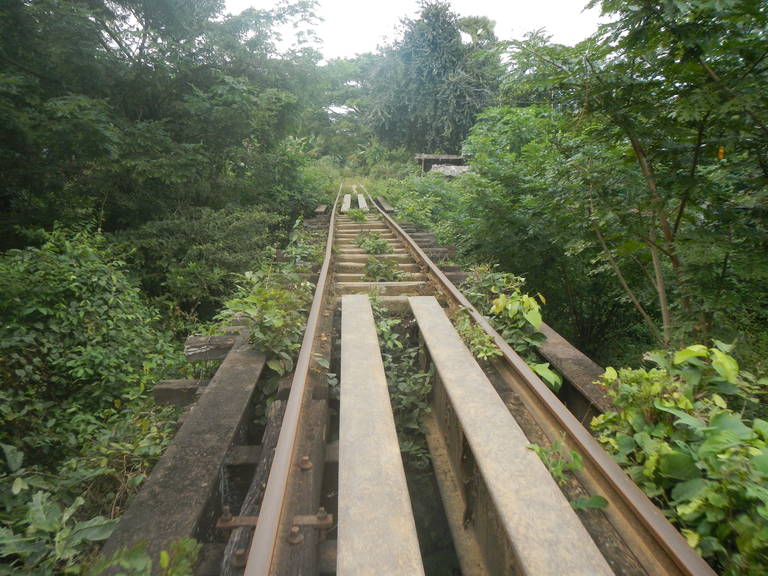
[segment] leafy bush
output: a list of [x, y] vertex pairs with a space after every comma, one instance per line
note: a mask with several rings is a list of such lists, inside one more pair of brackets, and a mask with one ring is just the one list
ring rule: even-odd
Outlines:
[[296, 230], [284, 254], [286, 261], [265, 261], [258, 270], [243, 275], [236, 296], [226, 303], [226, 309], [219, 314], [219, 320], [228, 321], [235, 316], [244, 321], [250, 333], [251, 341], [268, 354], [268, 366], [280, 375], [292, 371], [295, 357], [301, 345], [307, 315], [315, 287], [305, 279], [310, 270], [309, 263], [322, 259], [322, 243], [305, 231]]
[[388, 253], [390, 250], [389, 242], [377, 232], [365, 232], [360, 234], [359, 234], [355, 243], [367, 253], [375, 255]]
[[[500, 334], [550, 388], [557, 392], [562, 385], [562, 377], [549, 367], [549, 363], [540, 363], [535, 348], [545, 341], [544, 335], [538, 331], [542, 322], [540, 306], [536, 299], [521, 291], [526, 279], [507, 273], [497, 272], [489, 266], [482, 265], [471, 268], [468, 278], [461, 284], [461, 288], [472, 303], [487, 315], [492, 325]], [[544, 302], [543, 296], [539, 295], [539, 299]]]
[[0, 556], [9, 574], [78, 573], [80, 561], [98, 541], [107, 538], [128, 495], [137, 489], [173, 433], [175, 422], [173, 409], [155, 407], [145, 388], [172, 370], [184, 358], [172, 350], [168, 335], [155, 327], [157, 316], [140, 298], [140, 293], [125, 275], [123, 263], [109, 259], [100, 236], [83, 233], [72, 235], [59, 231], [52, 233], [41, 247], [10, 251], [0, 257], [0, 312], [5, 320], [0, 329], [0, 444], [4, 457], [0, 458]]
[[429, 396], [432, 388], [432, 373], [419, 370], [419, 345], [407, 346], [406, 327], [401, 319], [386, 316], [383, 310], [373, 302], [377, 331], [400, 444], [401, 451], [407, 464], [417, 469], [425, 469], [429, 467], [429, 455], [422, 427], [423, 418], [430, 412]]
[[396, 262], [385, 259], [378, 259], [373, 257], [369, 257], [364, 267], [364, 280], [375, 282], [379, 282], [398, 281], [404, 277], [404, 273], [399, 270]]
[[607, 369], [600, 382], [606, 386], [618, 410], [595, 417], [591, 423], [600, 441], [639, 486], [664, 509], [668, 518], [679, 527], [691, 546], [701, 553], [717, 570], [726, 575], [763, 574], [768, 550], [768, 422], [758, 418], [747, 419], [744, 412], [757, 403], [756, 395], [768, 380], [740, 370], [736, 360], [730, 355], [731, 347], [716, 341], [712, 348], [696, 344], [675, 353], [651, 352], [645, 358], [657, 366], [651, 369]]
[[489, 334], [479, 326], [473, 322], [468, 312], [463, 308], [458, 311], [453, 320], [456, 329], [464, 342], [471, 351], [473, 356], [481, 360], [486, 360], [501, 356], [502, 353]]
[[173, 355], [166, 336], [157, 329], [157, 314], [145, 305], [138, 289], [127, 279], [122, 262], [108, 260], [101, 237], [84, 233], [68, 236], [61, 231], [52, 233], [42, 247], [10, 251], [0, 258], [0, 315], [5, 320], [0, 327], [0, 376], [6, 389], [22, 392], [30, 399], [55, 402], [67, 398], [92, 406], [106, 406], [127, 386], [148, 383], [147, 376], [168, 364]]
[[367, 219], [367, 213], [359, 208], [355, 208], [357, 209], [352, 209], [348, 210], [347, 215], [352, 221], [357, 222], [365, 222]]
[[259, 261], [270, 254], [264, 252], [275, 243], [285, 231], [285, 217], [255, 209], [229, 207], [218, 211], [206, 208], [190, 209], [176, 217], [149, 222], [140, 228], [114, 235], [114, 242], [118, 250], [125, 253], [133, 271], [140, 280], [143, 288], [149, 295], [160, 300], [168, 300], [190, 313], [196, 313], [205, 318], [220, 308], [223, 300], [234, 290], [236, 275], [256, 267]]

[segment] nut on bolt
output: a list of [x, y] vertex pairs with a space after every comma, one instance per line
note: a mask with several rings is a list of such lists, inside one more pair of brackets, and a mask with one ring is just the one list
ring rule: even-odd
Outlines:
[[222, 510], [222, 512], [220, 516], [220, 521], [227, 523], [231, 521], [233, 517], [229, 506], [225, 505]]
[[328, 516], [328, 514], [325, 508], [321, 506], [318, 509], [316, 516], [318, 520], [325, 520]]
[[304, 536], [301, 532], [301, 528], [297, 525], [293, 525], [290, 530], [288, 538], [288, 542], [295, 545], [300, 543], [304, 540]]
[[305, 455], [301, 457], [299, 464], [299, 468], [302, 470], [310, 470], [313, 466], [313, 465], [309, 457]]

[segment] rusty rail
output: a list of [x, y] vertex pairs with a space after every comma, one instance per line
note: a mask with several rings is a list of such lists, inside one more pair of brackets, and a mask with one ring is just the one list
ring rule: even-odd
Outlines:
[[343, 184], [337, 194], [332, 209], [324, 259], [318, 280], [291, 386], [284, 417], [250, 549], [248, 555], [244, 576], [268, 576], [270, 572], [274, 555], [278, 542], [281, 522], [288, 486], [290, 470], [296, 458], [294, 453], [298, 434], [301, 407], [307, 388], [306, 384], [310, 367], [313, 341], [315, 340], [320, 313], [328, 282], [329, 271], [333, 253], [333, 241], [338, 202]]

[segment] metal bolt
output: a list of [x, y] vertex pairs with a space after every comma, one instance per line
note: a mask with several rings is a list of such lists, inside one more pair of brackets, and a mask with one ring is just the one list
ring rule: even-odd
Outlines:
[[239, 548], [235, 550], [233, 562], [234, 567], [242, 567], [246, 566], [247, 552], [245, 548]]
[[222, 510], [221, 517], [220, 515], [220, 520], [223, 522], [229, 522], [232, 520], [232, 516], [230, 508], [228, 505], [225, 505]]
[[304, 537], [299, 526], [297, 525], [293, 525], [290, 530], [290, 533], [288, 537], [288, 542], [295, 545], [301, 543], [304, 539]]
[[299, 468], [306, 471], [312, 469], [313, 465], [309, 457], [305, 455], [301, 457], [299, 465]]
[[323, 507], [319, 507], [316, 516], [318, 520], [323, 520], [327, 518], [328, 514], [325, 508]]

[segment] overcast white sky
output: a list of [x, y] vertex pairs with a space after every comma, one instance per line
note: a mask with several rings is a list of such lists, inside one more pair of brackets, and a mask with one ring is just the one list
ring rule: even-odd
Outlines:
[[[373, 51], [386, 39], [396, 38], [395, 29], [402, 17], [414, 17], [418, 11], [417, 0], [319, 0], [317, 15], [324, 20], [314, 28], [322, 43], [320, 49], [326, 59], [341, 57], [350, 57], [356, 54]], [[544, 27], [553, 36], [553, 41], [564, 44], [575, 44], [596, 30], [599, 14], [598, 10], [582, 11], [588, 0], [451, 0], [452, 9], [462, 16], [486, 16], [496, 22], [496, 35], [503, 40], [520, 39], [526, 32]], [[266, 8], [276, 3], [269, 0], [226, 0], [227, 12], [238, 13], [247, 7]], [[290, 35], [288, 31], [283, 33], [287, 40]]]

